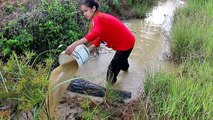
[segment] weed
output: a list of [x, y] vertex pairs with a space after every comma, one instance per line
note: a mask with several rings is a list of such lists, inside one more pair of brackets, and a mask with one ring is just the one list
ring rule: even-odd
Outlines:
[[6, 101], [10, 101], [15, 105], [13, 109], [17, 111], [18, 110], [22, 110], [29, 111], [33, 109], [35, 110], [44, 104], [42, 104], [45, 99], [45, 92], [47, 91], [49, 71], [50, 71], [52, 66], [53, 60], [51, 59], [47, 59], [42, 63], [38, 64], [34, 69], [30, 64], [32, 59], [34, 55], [36, 54], [31, 52], [27, 52], [26, 51], [25, 56], [17, 56], [17, 54], [13, 52], [13, 53], [8, 61], [4, 64], [1, 62], [0, 66], [1, 78], [3, 84], [0, 84], [0, 88], [1, 90], [0, 94], [1, 98], [0, 99], [1, 103], [5, 104], [9, 102], [4, 102]]
[[210, 7], [208, 7], [213, 5], [212, 1], [190, 1], [187, 7], [179, 10], [176, 14], [173, 28], [172, 29], [172, 60], [178, 62], [176, 63], [181, 63], [177, 72], [172, 74], [166, 74], [162, 72], [155, 74], [149, 74], [147, 79], [145, 82], [145, 90], [146, 94], [151, 100], [151, 105], [154, 109], [155, 112], [158, 119], [202, 119], [209, 120], [213, 118], [212, 114], [213, 100], [212, 92], [213, 90], [212, 73], [213, 75], [212, 67], [213, 69], [212, 58], [213, 51], [212, 22], [212, 12], [209, 12]]

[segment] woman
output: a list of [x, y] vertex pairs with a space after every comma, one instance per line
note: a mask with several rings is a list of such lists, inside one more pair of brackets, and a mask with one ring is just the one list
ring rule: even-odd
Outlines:
[[87, 19], [90, 21], [89, 30], [88, 34], [84, 37], [68, 46], [65, 52], [66, 54], [70, 55], [73, 51], [76, 46], [85, 43], [92, 43], [89, 48], [90, 51], [93, 51], [97, 46], [98, 48], [101, 42], [107, 43], [106, 44], [106, 46], [116, 51], [116, 52], [109, 66], [108, 65], [107, 76], [107, 82], [113, 84], [117, 81], [117, 77], [120, 71], [120, 70], [127, 71], [129, 67], [128, 58], [134, 46], [135, 40], [134, 36], [123, 23], [113, 16], [105, 13], [103, 13], [98, 10], [99, 6], [99, 4], [94, 0], [84, 0], [81, 6], [81, 10], [82, 10], [85, 17]]

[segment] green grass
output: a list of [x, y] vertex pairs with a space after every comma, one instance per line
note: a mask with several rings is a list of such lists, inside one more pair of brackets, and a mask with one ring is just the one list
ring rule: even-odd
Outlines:
[[146, 17], [146, 13], [156, 4], [158, 0], [122, 0], [124, 1], [116, 0], [101, 0], [99, 1], [101, 6], [101, 11], [106, 12], [112, 14], [113, 14], [121, 19], [136, 18], [142, 18]]
[[213, 2], [208, 0], [205, 2], [200, 2], [200, 3], [196, 1], [192, 2], [191, 3], [190, 1], [188, 6], [176, 12], [175, 20], [174, 25], [172, 29], [172, 45], [171, 47], [173, 60], [179, 62], [183, 62], [188, 59], [199, 60], [210, 60], [212, 56], [213, 52], [213, 24], [212, 20], [213, 12]]
[[210, 120], [213, 116], [213, 94], [212, 96], [213, 90], [213, 79], [212, 75], [213, 73], [212, 64], [203, 64], [188, 62], [189, 63], [182, 64], [178, 71], [174, 74], [166, 74], [160, 72], [154, 75], [149, 76], [145, 83], [145, 87], [146, 95], [149, 96], [152, 102], [153, 108], [158, 115], [160, 119], [166, 118], [183, 119], [199, 119]]
[[130, 5], [132, 12], [133, 10], [134, 16], [134, 17], [141, 18], [145, 18], [147, 13], [157, 2], [156, 1], [158, 0], [128, 0], [128, 4]]
[[169, 74], [161, 71], [155, 74], [148, 73], [148, 77], [144, 84], [145, 91], [146, 95], [146, 99], [153, 110], [154, 114], [150, 115], [160, 119], [169, 119], [186, 120], [190, 119], [197, 120], [213, 120], [213, 75], [213, 55], [213, 18], [212, 20], [213, 12], [213, 0], [190, 0], [187, 6], [177, 11], [175, 15], [175, 19], [172, 30], [172, 44], [171, 48], [172, 54], [172, 61], [179, 63], [178, 70], [174, 73]]
[[46, 96], [45, 97], [45, 93], [47, 90], [49, 73], [52, 67], [53, 60], [51, 59], [47, 59], [39, 64], [38, 64], [33, 68], [31, 63], [33, 63], [33, 58], [36, 54], [32, 52], [26, 52], [26, 54], [21, 56], [19, 56], [14, 52], [6, 63], [1, 62], [0, 60], [0, 75], [1, 73], [0, 82], [0, 104], [5, 105], [10, 105], [17, 106], [11, 109], [16, 113], [17, 113], [23, 110], [24, 111], [28, 111], [32, 110], [33, 117], [36, 116], [44, 101]]

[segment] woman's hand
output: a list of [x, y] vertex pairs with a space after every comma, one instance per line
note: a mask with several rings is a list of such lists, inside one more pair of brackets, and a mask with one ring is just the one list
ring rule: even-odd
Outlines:
[[75, 47], [79, 45], [87, 42], [88, 41], [84, 38], [81, 39], [77, 41], [76, 41], [67, 47], [65, 51], [65, 54], [70, 55], [71, 55], [75, 48]]
[[71, 55], [77, 45], [74, 43], [70, 45], [66, 48], [65, 53], [65, 54], [70, 55]]
[[90, 52], [94, 52], [96, 48], [96, 46], [92, 44], [92, 45], [89, 46], [89, 50]]

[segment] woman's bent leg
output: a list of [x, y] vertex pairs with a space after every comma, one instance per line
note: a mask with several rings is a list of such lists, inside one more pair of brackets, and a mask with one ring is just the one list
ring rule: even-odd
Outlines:
[[132, 48], [126, 51], [117, 51], [114, 56], [109, 66], [108, 67], [107, 74], [107, 78], [106, 78], [109, 83], [113, 84], [117, 81], [117, 77], [121, 69], [122, 70], [127, 71], [129, 67], [128, 58], [132, 50]]

